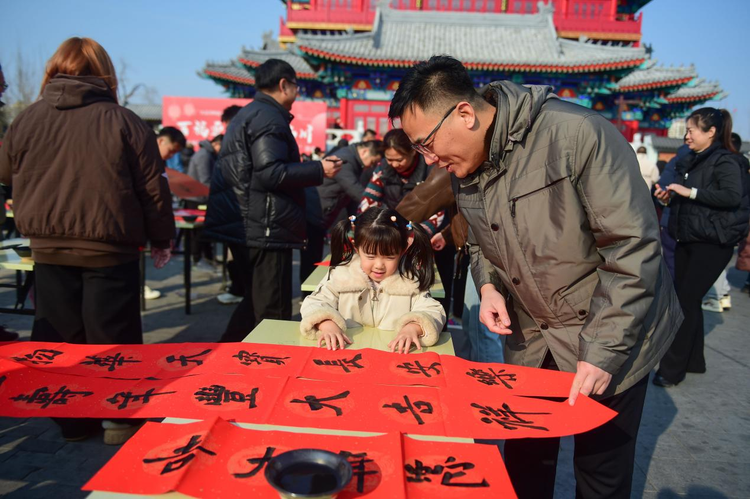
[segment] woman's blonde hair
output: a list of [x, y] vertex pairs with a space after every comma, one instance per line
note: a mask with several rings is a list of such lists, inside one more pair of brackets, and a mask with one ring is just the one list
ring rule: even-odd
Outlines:
[[63, 42], [47, 63], [42, 81], [41, 92], [53, 77], [59, 74], [75, 76], [94, 76], [103, 79], [111, 89], [114, 99], [117, 100], [117, 79], [114, 66], [106, 50], [97, 42], [89, 38], [72, 37]]

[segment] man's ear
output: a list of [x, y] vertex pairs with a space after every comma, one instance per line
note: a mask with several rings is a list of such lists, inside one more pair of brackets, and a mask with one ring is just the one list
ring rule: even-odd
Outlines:
[[473, 129], [477, 123], [477, 117], [475, 108], [467, 101], [461, 101], [457, 106], [457, 112], [459, 118], [467, 129]]

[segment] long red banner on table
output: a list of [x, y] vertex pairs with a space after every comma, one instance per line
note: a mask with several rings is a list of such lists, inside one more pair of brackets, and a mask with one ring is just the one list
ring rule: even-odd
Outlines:
[[189, 424], [166, 424], [148, 423], [84, 486], [84, 490], [142, 494], [157, 494], [176, 491], [195, 497], [240, 497], [275, 498], [279, 495], [265, 480], [264, 467], [271, 458], [289, 450], [304, 448], [324, 449], [345, 456], [352, 466], [353, 476], [348, 486], [339, 495], [340, 499], [359, 497], [395, 499], [399, 498], [476, 497], [478, 492], [489, 497], [516, 498], [497, 447], [490, 445], [418, 441], [393, 432], [381, 436], [359, 437], [292, 433], [280, 431], [258, 431], [239, 428], [221, 419]]
[[43, 417], [150, 418], [160, 417], [209, 418], [215, 415], [242, 422], [363, 431], [398, 431], [417, 434], [496, 439], [563, 436], [586, 432], [613, 418], [614, 412], [584, 396], [572, 408], [565, 399], [573, 376], [569, 374], [500, 364], [481, 364], [432, 353], [402, 355], [368, 349], [333, 352], [316, 348], [253, 344], [69, 345], [26, 342], [0, 345], [0, 416]]

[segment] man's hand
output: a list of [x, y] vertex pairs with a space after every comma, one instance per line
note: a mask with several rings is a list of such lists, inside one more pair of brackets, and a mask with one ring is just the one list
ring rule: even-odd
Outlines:
[[346, 336], [339, 326], [330, 320], [325, 320], [317, 325], [318, 331], [318, 347], [322, 347], [324, 342], [328, 350], [336, 350], [340, 347], [342, 349], [346, 348], [346, 344], [352, 344], [352, 340]]
[[417, 323], [408, 323], [401, 329], [396, 338], [387, 345], [391, 352], [400, 353], [409, 353], [413, 344], [418, 350], [420, 346], [419, 338], [422, 333], [422, 329]]
[[434, 251], [441, 251], [445, 247], [446, 243], [445, 239], [442, 233], [438, 232], [438, 233], [431, 237], [431, 245]]
[[171, 248], [157, 248], [151, 247], [151, 255], [153, 260], [153, 264], [156, 269], [161, 269], [170, 261], [171, 257]]
[[507, 335], [512, 333], [510, 327], [511, 321], [507, 311], [505, 299], [496, 289], [493, 284], [486, 284], [480, 289], [481, 299], [479, 317], [481, 322], [486, 325], [491, 332]]
[[669, 203], [670, 198], [670, 194], [668, 190], [663, 188], [657, 183], [655, 185], [655, 190], [653, 195], [660, 201], [665, 204]]
[[342, 166], [342, 160], [336, 156], [330, 156], [325, 158], [321, 161], [323, 168], [325, 177], [329, 178], [333, 178], [340, 170]]
[[569, 402], [572, 407], [574, 405], [579, 393], [588, 396], [592, 394], [597, 395], [603, 394], [611, 381], [613, 375], [585, 361], [577, 361], [577, 371], [574, 378], [569, 396]]

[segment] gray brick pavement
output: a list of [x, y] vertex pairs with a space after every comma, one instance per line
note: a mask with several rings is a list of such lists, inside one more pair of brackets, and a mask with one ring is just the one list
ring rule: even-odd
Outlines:
[[[638, 444], [632, 497], [656, 499], [750, 498], [750, 352], [747, 347], [750, 339], [750, 297], [738, 291], [745, 276], [733, 270], [729, 274], [732, 289], [733, 309], [722, 314], [705, 313], [707, 374], [690, 376], [677, 387], [665, 389], [649, 385]], [[104, 445], [100, 435], [83, 442], [68, 444], [59, 438], [55, 425], [49, 420], [0, 418], [0, 497], [16, 498], [54, 497], [58, 499], [86, 497], [80, 488], [118, 449]], [[193, 313], [190, 317], [184, 315], [182, 294], [182, 260], [177, 258], [161, 271], [148, 268], [148, 284], [164, 294], [162, 298], [148, 302], [148, 309], [143, 316], [146, 343], [218, 340], [234, 307], [220, 305], [214, 298], [220, 291], [221, 277], [205, 273], [193, 274], [193, 290], [199, 295], [193, 302]], [[556, 498], [574, 497], [574, 482], [572, 474], [572, 439], [563, 439], [556, 488]], [[1, 315], [0, 321], [28, 338], [32, 319], [28, 317]], [[0, 305], [10, 304], [14, 295], [4, 289], [0, 294]], [[0, 270], [0, 281], [9, 283], [15, 278], [12, 272]]]

